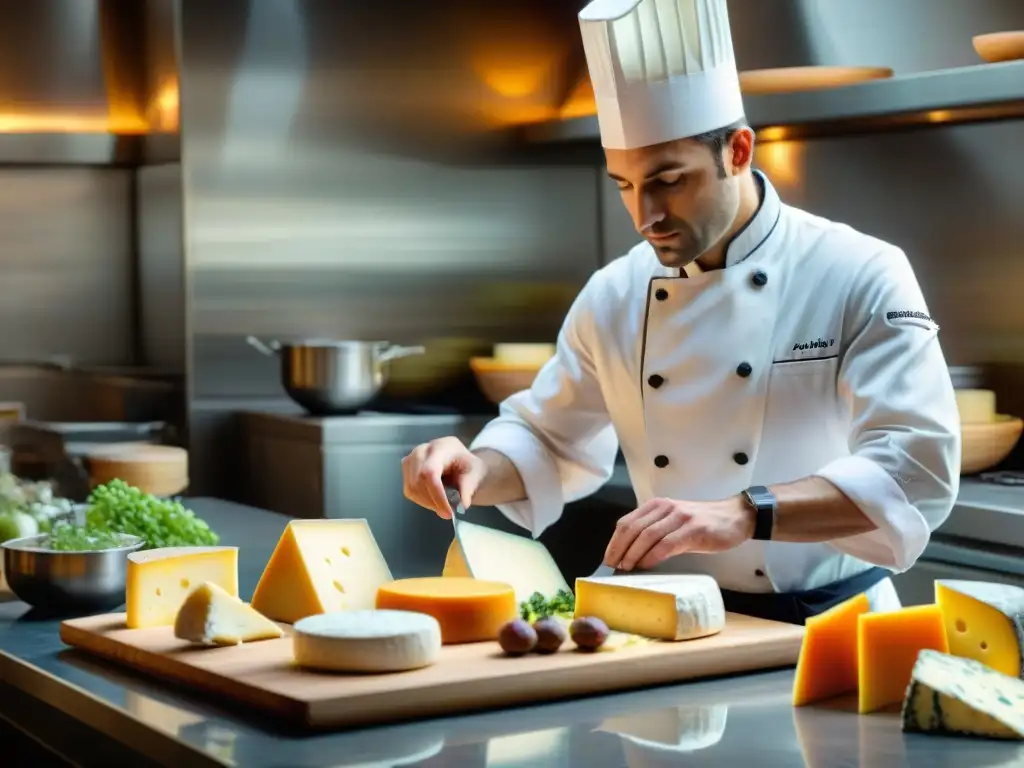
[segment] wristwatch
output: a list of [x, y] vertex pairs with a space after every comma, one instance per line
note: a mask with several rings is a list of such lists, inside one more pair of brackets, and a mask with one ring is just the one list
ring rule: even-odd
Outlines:
[[777, 499], [770, 489], [764, 486], [751, 486], [743, 492], [747, 502], [755, 509], [755, 528], [753, 536], [753, 540], [771, 540], [774, 524], [777, 505]]

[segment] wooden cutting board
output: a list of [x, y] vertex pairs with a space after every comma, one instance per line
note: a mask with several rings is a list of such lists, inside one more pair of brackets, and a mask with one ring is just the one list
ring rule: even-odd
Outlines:
[[444, 647], [438, 664], [416, 671], [376, 675], [347, 675], [310, 672], [293, 665], [291, 637], [220, 648], [197, 647], [175, 638], [171, 627], [128, 630], [123, 613], [68, 620], [61, 624], [60, 635], [64, 643], [167, 680], [244, 705], [303, 728], [324, 729], [379, 724], [685, 681], [705, 677], [795, 665], [805, 628], [728, 613], [726, 628], [716, 636], [683, 642], [653, 642], [594, 653], [580, 652], [569, 641], [558, 654], [503, 657], [496, 641]]

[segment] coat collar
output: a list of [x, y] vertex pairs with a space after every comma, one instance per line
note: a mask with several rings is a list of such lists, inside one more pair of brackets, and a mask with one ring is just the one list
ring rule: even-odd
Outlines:
[[781, 201], [775, 189], [766, 176], [760, 171], [754, 169], [753, 174], [762, 191], [762, 201], [757, 211], [751, 219], [732, 239], [726, 246], [726, 269], [744, 261], [758, 249], [773, 232], [779, 220], [781, 209]]

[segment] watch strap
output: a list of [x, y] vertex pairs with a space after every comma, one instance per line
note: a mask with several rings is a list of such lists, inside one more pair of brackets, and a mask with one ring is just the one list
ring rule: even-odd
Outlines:
[[755, 509], [755, 526], [753, 539], [763, 541], [771, 540], [774, 526], [777, 503], [775, 495], [766, 486], [752, 486], [744, 491], [747, 501]]

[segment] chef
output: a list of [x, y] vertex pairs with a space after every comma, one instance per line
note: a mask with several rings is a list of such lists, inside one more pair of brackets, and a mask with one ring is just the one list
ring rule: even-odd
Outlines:
[[715, 577], [731, 611], [797, 624], [863, 591], [876, 611], [900, 607], [889, 576], [910, 569], [951, 509], [958, 490], [960, 453], [958, 409], [934, 323], [907, 257], [894, 245], [783, 203], [767, 176], [753, 169], [754, 135], [745, 120], [725, 0], [593, 0], [579, 15], [607, 167], [644, 241], [594, 274], [573, 303], [557, 339], [557, 350], [528, 390], [512, 396], [468, 448], [453, 437], [418, 446], [402, 461], [406, 497], [446, 518], [451, 514], [441, 483], [458, 486], [465, 503], [493, 505], [536, 537], [560, 517], [565, 503], [590, 495], [609, 479], [620, 445], [640, 507], [620, 519], [605, 552], [604, 565], [623, 571], [702, 573]]

